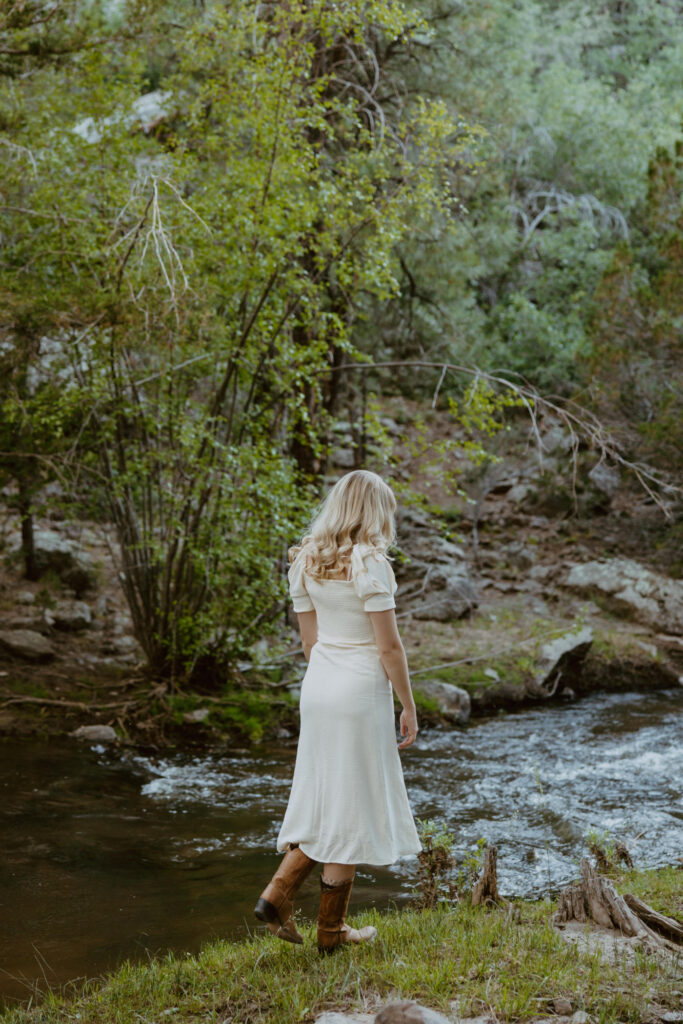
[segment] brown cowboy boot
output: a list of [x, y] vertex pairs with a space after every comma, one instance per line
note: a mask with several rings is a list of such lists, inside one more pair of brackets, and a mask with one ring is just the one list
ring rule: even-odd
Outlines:
[[372, 926], [367, 926], [359, 930], [352, 928], [344, 922], [348, 908], [353, 881], [353, 877], [341, 882], [327, 882], [321, 875], [321, 898], [317, 934], [319, 952], [331, 954], [343, 943], [358, 943], [374, 939], [378, 931]]
[[257, 901], [254, 912], [257, 919], [265, 922], [272, 933], [283, 940], [299, 944], [303, 943], [303, 939], [296, 927], [293, 916], [293, 897], [317, 862], [306, 856], [299, 848], [297, 844], [291, 844], [274, 876]]

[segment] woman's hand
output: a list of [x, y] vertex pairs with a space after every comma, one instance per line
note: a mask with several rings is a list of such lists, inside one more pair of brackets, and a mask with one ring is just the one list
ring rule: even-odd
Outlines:
[[398, 746], [399, 750], [406, 748], [414, 743], [418, 730], [416, 710], [414, 706], [409, 709], [404, 708], [401, 713], [400, 720], [400, 733], [402, 737], [405, 737], [402, 742]]

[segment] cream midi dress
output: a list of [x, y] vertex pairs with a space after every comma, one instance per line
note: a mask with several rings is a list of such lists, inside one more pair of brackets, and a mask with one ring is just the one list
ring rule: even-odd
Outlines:
[[351, 557], [351, 579], [317, 581], [305, 573], [299, 557], [291, 564], [288, 576], [295, 613], [316, 610], [318, 633], [302, 683], [300, 706], [301, 728], [290, 797], [277, 842], [277, 850], [284, 851], [290, 843], [298, 843], [304, 854], [321, 863], [387, 865], [422, 850], [409, 804], [397, 745], [392, 688], [382, 665], [368, 612], [394, 608], [397, 587], [390, 561], [368, 545], [354, 545]]

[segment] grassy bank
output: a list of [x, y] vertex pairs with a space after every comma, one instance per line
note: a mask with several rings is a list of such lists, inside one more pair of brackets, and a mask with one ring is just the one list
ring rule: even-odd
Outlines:
[[[579, 952], [550, 925], [554, 906], [549, 902], [519, 902], [519, 920], [498, 910], [483, 910], [462, 904], [450, 909], [354, 915], [353, 924], [375, 923], [380, 933], [375, 943], [340, 950], [335, 956], [322, 958], [317, 955], [313, 923], [304, 924], [305, 946], [292, 946], [265, 934], [241, 943], [216, 942], [206, 946], [198, 956], [169, 956], [140, 965], [124, 964], [117, 972], [69, 996], [48, 995], [38, 1007], [8, 1010], [0, 1018], [5, 1024], [54, 1024], [74, 1020], [82, 1024], [150, 1024], [172, 1019], [177, 1024], [225, 1022], [265, 1022], [279, 1024], [313, 1021], [324, 1009], [372, 1011], [379, 1003], [401, 998], [412, 998], [441, 1011], [464, 1017], [493, 1013], [502, 1021], [527, 1021], [549, 1015], [555, 997], [568, 997], [574, 1010], [585, 1010], [596, 1024], [640, 1021], [681, 1005], [681, 957], [674, 963], [641, 951], [608, 964], [596, 953]], [[667, 913], [683, 917], [682, 870], [670, 868], [656, 871], [627, 872], [617, 876], [617, 888], [637, 894]]]
[[[12, 666], [0, 682], [0, 736], [62, 736], [84, 724], [102, 723], [112, 725], [121, 741], [143, 746], [201, 748], [225, 744], [247, 747], [262, 742], [295, 740], [299, 729], [298, 701], [290, 690], [304, 675], [305, 663], [301, 657], [269, 673], [262, 668], [209, 694], [174, 688], [146, 677], [142, 671], [130, 674], [69, 675], [55, 671], [52, 666]], [[545, 619], [531, 622], [520, 613], [510, 614], [494, 628], [485, 616], [476, 615], [466, 622], [413, 624], [405, 629], [410, 664], [414, 667], [413, 685], [421, 726], [449, 725], [434, 698], [419, 691], [422, 680], [433, 680], [455, 684], [470, 693], [473, 718], [546, 703], [535, 684], [537, 648], [545, 638], [570, 630], [568, 622], [554, 625]], [[596, 631], [593, 646], [579, 671], [567, 675], [574, 697], [619, 690], [648, 691], [677, 685], [678, 672], [653, 645], [643, 642], [630, 624]], [[552, 698], [559, 703], [567, 700], [562, 690]], [[426, 672], [427, 664], [438, 666]]]

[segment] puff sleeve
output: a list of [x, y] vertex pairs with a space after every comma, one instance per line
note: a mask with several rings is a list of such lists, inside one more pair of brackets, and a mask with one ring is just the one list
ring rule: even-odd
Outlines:
[[396, 607], [394, 596], [397, 586], [391, 564], [385, 555], [366, 545], [354, 545], [351, 556], [352, 574], [355, 592], [362, 601], [366, 612], [389, 610]]
[[297, 557], [288, 570], [288, 576], [290, 596], [293, 603], [293, 608], [296, 613], [316, 610], [306, 589], [303, 570], [303, 560]]

